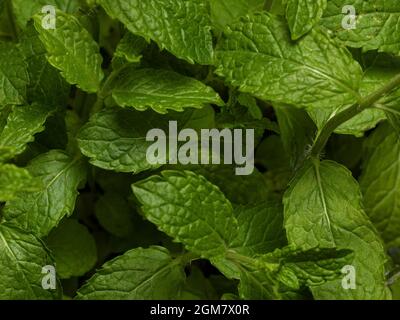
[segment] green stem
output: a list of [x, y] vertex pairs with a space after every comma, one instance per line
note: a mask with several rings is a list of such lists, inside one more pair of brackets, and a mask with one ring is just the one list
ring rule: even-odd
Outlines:
[[363, 111], [368, 108], [371, 108], [378, 101], [387, 94], [400, 85], [400, 73], [394, 77], [386, 84], [379, 89], [345, 110], [339, 113], [331, 118], [317, 135], [311, 150], [311, 157], [318, 157], [324, 148], [328, 140], [331, 135], [338, 127]]
[[89, 117], [90, 117], [94, 114], [98, 112], [103, 109], [104, 103], [104, 98], [103, 98], [98, 95], [96, 101], [92, 106], [89, 112]]
[[195, 254], [190, 252], [187, 252], [178, 257], [177, 258], [176, 260], [180, 265], [185, 266], [190, 263], [194, 260], [198, 260], [201, 257]]
[[12, 4], [12, 0], [8, 0], [7, 2], [6, 0], [6, 6], [7, 14], [11, 27], [11, 35], [15, 41], [16, 40], [18, 39], [18, 33], [14, 15]]
[[14, 36], [12, 34], [6, 33], [0, 31], [0, 37], [8, 38], [12, 38]]
[[266, 0], [264, 3], [264, 10], [265, 10], [269, 11], [272, 5], [273, 0]]
[[275, 14], [280, 14], [284, 13], [284, 8], [281, 0], [277, 1], [278, 0], [272, 0], [269, 6], [268, 12]]
[[229, 250], [226, 255], [226, 258], [232, 261], [234, 261], [240, 263], [241, 265], [249, 267], [253, 269], [262, 269], [272, 271], [276, 270], [275, 269], [275, 265], [271, 263], [268, 263], [264, 261], [253, 258], [243, 255], [231, 250]]

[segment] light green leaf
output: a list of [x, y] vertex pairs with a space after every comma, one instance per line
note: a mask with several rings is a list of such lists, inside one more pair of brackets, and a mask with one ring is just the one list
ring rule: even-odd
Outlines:
[[100, 223], [103, 228], [112, 234], [118, 237], [129, 237], [135, 233], [135, 228], [132, 217], [135, 213], [130, 207], [128, 203], [125, 198], [118, 193], [114, 192], [108, 192], [101, 196], [97, 202], [95, 208], [95, 212], [96, 216]]
[[49, 265], [54, 265], [48, 251], [43, 245], [43, 243], [34, 236], [6, 224], [2, 223], [0, 226], [0, 267], [2, 271], [0, 275], [0, 299], [14, 300], [43, 299], [59, 299], [61, 295], [60, 284], [56, 283], [56, 290], [45, 290], [42, 286], [42, 280], [48, 273], [42, 273], [42, 268]]
[[179, 58], [184, 59], [191, 63], [211, 64], [213, 59], [213, 52], [210, 19], [207, 10], [206, 2], [203, 0], [151, 0], [144, 1], [130, 0], [98, 0], [100, 4], [111, 17], [119, 20], [133, 33], [143, 37], [147, 40], [153, 40], [159, 45], [161, 49], [166, 49]]
[[214, 117], [214, 112], [210, 106], [199, 110], [188, 110], [183, 113], [175, 113], [171, 112], [167, 115], [163, 116], [151, 111], [142, 112], [122, 109], [105, 109], [94, 115], [90, 120], [81, 130], [78, 136], [79, 147], [81, 151], [85, 156], [89, 157], [92, 164], [101, 168], [121, 172], [132, 172], [137, 173], [142, 171], [160, 167], [162, 164], [151, 164], [147, 161], [146, 156], [147, 150], [155, 142], [146, 141], [147, 134], [151, 129], [158, 128], [168, 132], [169, 125], [169, 121], [177, 121], [178, 126], [178, 130], [185, 127], [196, 128], [207, 128], [212, 125]]
[[265, 0], [209, 0], [211, 9], [211, 19], [215, 27], [222, 31], [226, 26], [236, 21], [239, 17], [244, 16], [249, 13], [262, 10], [264, 5]]
[[46, 49], [48, 62], [56, 68], [61, 71], [62, 76], [71, 84], [75, 84], [84, 91], [91, 92], [97, 92], [104, 75], [101, 67], [102, 61], [98, 45], [93, 39], [90, 34], [79, 22], [74, 16], [58, 12], [57, 11], [56, 28], [47, 30], [42, 27], [42, 15], [37, 15], [34, 17], [35, 27], [39, 34], [39, 37]]
[[54, 257], [56, 265], [56, 271], [60, 278], [65, 279], [72, 277], [81, 276], [93, 268], [97, 260], [96, 244], [94, 239], [86, 227], [75, 220], [71, 219], [66, 219], [60, 223], [60, 225], [50, 233], [46, 240], [46, 244], [51, 251]]
[[223, 105], [223, 102], [217, 93], [212, 88], [193, 78], [186, 77], [172, 71], [158, 69], [136, 69], [135, 66], [126, 68], [118, 74], [118, 77], [114, 84], [112, 91], [113, 97], [118, 105], [124, 107], [132, 107], [140, 111], [144, 111], [150, 107], [157, 112], [163, 114], [167, 113], [169, 109], [177, 111], [182, 111], [186, 108], [201, 108], [206, 104], [212, 104]]
[[327, 4], [327, 0], [284, 0], [287, 2], [286, 7], [286, 15], [293, 40], [296, 40], [306, 34], [318, 23], [322, 16]]
[[185, 279], [185, 274], [183, 268], [180, 264], [179, 259], [173, 260], [170, 255], [167, 249], [160, 247], [152, 247], [147, 249], [139, 248], [131, 250], [120, 256], [104, 264], [102, 268], [80, 288], [76, 298], [80, 300], [138, 300], [145, 299], [150, 300], [173, 299], [177, 299], [181, 288]]
[[400, 178], [399, 174], [400, 170], [400, 142], [399, 137], [393, 129], [387, 124], [383, 124], [366, 140], [362, 175], [360, 179], [360, 184], [364, 197], [364, 205], [367, 213], [377, 228], [388, 247], [400, 247]]
[[132, 184], [132, 190], [142, 205], [141, 209], [146, 218], [153, 223], [161, 230], [179, 242], [183, 243], [188, 249], [206, 258], [224, 255], [233, 236], [237, 234], [238, 222], [234, 216], [232, 206], [219, 189], [213, 185], [201, 176], [189, 171], [163, 171], [161, 176], [153, 176], [145, 180]]
[[385, 270], [384, 266], [386, 258], [382, 243], [375, 229], [363, 210], [361, 203], [361, 196], [357, 182], [351, 177], [351, 173], [343, 167], [333, 162], [313, 160], [306, 164], [298, 173], [285, 195], [284, 201], [285, 219], [285, 226], [289, 243], [304, 250], [319, 247], [349, 249], [354, 251], [355, 257], [352, 264], [356, 271], [356, 290], [343, 290], [340, 279], [312, 289], [315, 299], [382, 299], [389, 298], [390, 294], [385, 284]]
[[[382, 0], [376, 1], [354, 0], [330, 0], [326, 9], [322, 23], [333, 32], [336, 37], [342, 41], [347, 46], [361, 48], [365, 51], [378, 49], [381, 52], [386, 52], [398, 55], [400, 54], [400, 36], [399, 32], [394, 32], [400, 28], [400, 6], [398, 1], [386, 1]], [[341, 12], [345, 6], [354, 6], [356, 17], [356, 23], [352, 29], [349, 10], [346, 15]], [[343, 28], [342, 22], [348, 23], [349, 28]]]
[[29, 78], [27, 70], [27, 65], [21, 52], [13, 43], [0, 42], [0, 84], [1, 82], [0, 91], [0, 106], [11, 104], [23, 104], [26, 100], [26, 87], [29, 81]]
[[6, 125], [2, 129], [0, 126], [0, 161], [4, 161], [12, 159], [13, 157], [22, 153], [25, 149], [28, 143], [34, 141], [34, 135], [44, 130], [44, 124], [49, 116], [55, 112], [55, 110], [46, 106], [34, 104], [33, 105], [19, 106], [14, 106], [8, 116]]
[[30, 191], [35, 191], [38, 186], [32, 181], [32, 177], [26, 169], [16, 167], [15, 165], [9, 164], [0, 165], [0, 202], [8, 201], [14, 199], [16, 194], [22, 190], [29, 192]]
[[86, 169], [85, 164], [82, 159], [76, 158], [72, 158], [61, 151], [54, 150], [43, 154], [31, 161], [27, 168], [32, 176], [42, 185], [39, 191], [29, 193], [23, 192], [18, 194], [16, 199], [8, 202], [4, 209], [3, 219], [11, 222], [17, 225], [24, 230], [28, 230], [40, 237], [46, 236], [61, 220], [64, 216], [68, 216], [72, 214], [75, 204], [75, 200], [78, 194], [77, 188], [86, 179]]
[[361, 68], [346, 49], [339, 47], [335, 41], [331, 40], [327, 34], [320, 30], [314, 30], [297, 42], [292, 42], [285, 20], [265, 13], [246, 17], [239, 22], [227, 28], [220, 41], [217, 50], [217, 74], [225, 78], [229, 84], [238, 87], [240, 91], [252, 94], [258, 98], [269, 101], [289, 104], [299, 107], [309, 108], [338, 107], [356, 102], [358, 98], [358, 89], [362, 74]]

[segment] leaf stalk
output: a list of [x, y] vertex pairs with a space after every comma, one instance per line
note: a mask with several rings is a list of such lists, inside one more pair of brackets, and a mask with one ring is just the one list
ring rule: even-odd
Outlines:
[[328, 140], [332, 134], [339, 126], [348, 121], [360, 113], [369, 108], [373, 107], [376, 102], [389, 93], [393, 90], [400, 86], [400, 73], [394, 77], [387, 83], [379, 89], [371, 94], [363, 98], [357, 103], [333, 116], [318, 133], [311, 150], [310, 156], [318, 158], [323, 150]]

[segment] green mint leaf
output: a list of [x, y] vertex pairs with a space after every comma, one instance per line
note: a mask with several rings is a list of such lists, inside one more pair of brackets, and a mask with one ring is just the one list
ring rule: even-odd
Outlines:
[[27, 168], [30, 173], [40, 184], [40, 190], [28, 193], [24, 192], [19, 193], [15, 199], [6, 203], [4, 211], [3, 219], [17, 225], [21, 228], [30, 231], [40, 237], [46, 236], [61, 220], [65, 216], [71, 215], [74, 209], [78, 186], [85, 181], [86, 175], [85, 163], [80, 158], [72, 158], [61, 151], [53, 150], [32, 160]]
[[296, 40], [306, 34], [318, 23], [322, 16], [327, 4], [327, 0], [286, 0], [286, 16], [291, 31], [292, 39]]
[[360, 66], [356, 63], [345, 49], [339, 47], [327, 34], [320, 30], [314, 30], [295, 44], [291, 41], [284, 19], [267, 14], [257, 14], [244, 18], [226, 29], [219, 43], [217, 50], [217, 68], [216, 73], [220, 76], [224, 77], [229, 84], [239, 88], [242, 92], [251, 93], [258, 98], [269, 101], [290, 104], [298, 107], [311, 108], [341, 106], [354, 103], [358, 100], [358, 89], [362, 74]]
[[0, 161], [4, 161], [12, 159], [13, 157], [22, 153], [25, 149], [28, 143], [34, 141], [34, 135], [44, 130], [44, 124], [49, 116], [54, 113], [55, 109], [36, 104], [31, 105], [17, 106], [13, 107], [8, 115], [6, 124], [2, 129], [0, 126]]
[[400, 221], [400, 209], [397, 203], [399, 196], [399, 188], [400, 180], [397, 174], [400, 164], [400, 143], [399, 138], [395, 131], [387, 124], [379, 127], [368, 139], [365, 144], [365, 152], [363, 158], [363, 171], [360, 180], [361, 189], [363, 193], [365, 210], [377, 228], [388, 247], [397, 247], [400, 242], [400, 236], [397, 232]]
[[39, 37], [46, 49], [48, 62], [57, 69], [61, 71], [62, 76], [71, 84], [75, 84], [84, 91], [91, 92], [97, 92], [104, 75], [101, 66], [102, 58], [99, 52], [99, 47], [90, 34], [80, 23], [74, 16], [57, 11], [56, 29], [45, 29], [42, 25], [42, 15], [37, 15], [34, 17], [35, 27], [39, 34]]
[[147, 40], [153, 40], [158, 44], [161, 49], [166, 49], [179, 58], [184, 59], [191, 63], [211, 64], [213, 59], [213, 53], [210, 18], [207, 13], [206, 1], [202, 0], [198, 1], [190, 0], [150, 0], [146, 1], [126, 0], [98, 0], [100, 4], [111, 17], [117, 19], [123, 23], [132, 33], [143, 37]]
[[2, 253], [0, 257], [0, 266], [3, 271], [0, 276], [0, 299], [7, 299], [23, 300], [28, 299], [56, 299], [60, 298], [61, 288], [60, 284], [56, 282], [56, 289], [51, 289], [47, 290], [42, 287], [42, 282], [47, 273], [42, 273], [43, 268], [47, 266], [55, 266], [51, 258], [47, 249], [44, 247], [42, 242], [34, 236], [9, 225], [2, 223], [0, 226], [0, 249]]
[[[163, 116], [151, 111], [141, 112], [129, 110], [109, 108], [101, 111], [93, 116], [90, 120], [81, 130], [78, 136], [79, 147], [81, 151], [85, 156], [89, 157], [92, 164], [103, 169], [112, 170], [119, 172], [131, 172], [138, 173], [142, 171], [160, 167], [162, 164], [151, 164], [147, 161], [146, 156], [147, 150], [155, 142], [146, 141], [146, 136], [150, 129], [158, 128], [168, 132], [169, 121], [177, 121], [178, 125], [178, 130], [183, 127], [198, 128], [207, 128], [213, 121], [214, 111], [207, 107], [200, 110], [189, 110], [183, 113], [173, 113]], [[136, 124], [133, 128], [132, 123]]]
[[[77, 296], [78, 300], [91, 299], [101, 300], [104, 299], [110, 300], [119, 299], [123, 300], [142, 299], [156, 299], [156, 300], [177, 298], [185, 278], [184, 270], [180, 263], [179, 259], [175, 260], [172, 259], [167, 249], [160, 247], [152, 247], [147, 249], [139, 248], [131, 250], [120, 256], [104, 264], [100, 270], [91, 278], [87, 282], [83, 287], [79, 289]], [[153, 289], [157, 286], [157, 290]]]
[[22, 190], [28, 191], [35, 191], [38, 187], [33, 180], [32, 177], [26, 169], [16, 167], [15, 165], [9, 164], [0, 165], [0, 202], [3, 202], [11, 200], [15, 198], [16, 194]]
[[[397, 299], [400, 258], [398, 191], [398, 168], [400, 133], [400, 35], [400, 5], [394, 0], [17, 0], [0, 0], [0, 269], [0, 299], [252, 299], [313, 300], [324, 299]], [[233, 164], [221, 145], [229, 146], [227, 131], [246, 132], [246, 139], [235, 139]], [[209, 130], [214, 151], [207, 162], [200, 141]], [[243, 167], [243, 152], [255, 159]]]
[[71, 219], [67, 219], [59, 223], [61, 224], [49, 234], [46, 240], [46, 245], [51, 251], [54, 257], [56, 265], [56, 269], [58, 276], [62, 279], [84, 275], [87, 272], [93, 268], [97, 260], [96, 244], [94, 239], [86, 227], [75, 220]]
[[157, 112], [163, 114], [167, 113], [169, 109], [177, 111], [182, 111], [186, 108], [201, 108], [207, 104], [223, 105], [223, 101], [214, 90], [195, 79], [183, 76], [177, 73], [171, 71], [158, 69], [137, 69], [134, 67], [128, 67], [119, 73], [117, 79], [113, 84], [112, 95], [118, 105], [122, 107], [132, 107], [140, 111], [144, 111], [150, 107]]
[[135, 195], [142, 205], [142, 210], [147, 219], [156, 225], [161, 230], [186, 246], [190, 250], [206, 258], [224, 255], [232, 238], [237, 233], [238, 223], [234, 215], [232, 206], [219, 189], [213, 185], [201, 176], [189, 171], [163, 171], [161, 176], [154, 176], [134, 184], [132, 188]]
[[[397, 1], [374, 1], [352, 0], [334, 0], [329, 1], [322, 23], [334, 33], [336, 37], [342, 41], [345, 45], [357, 48], [363, 48], [364, 51], [377, 49], [381, 52], [386, 52], [398, 55], [400, 54], [400, 36], [398, 32], [392, 32], [399, 28], [400, 24], [399, 20], [400, 16], [400, 7]], [[354, 13], [347, 11], [347, 16], [342, 13], [345, 6], [354, 6], [356, 18], [355, 20], [350, 16]]]
[[[267, 204], [263, 203], [256, 207], [239, 208], [234, 211], [230, 203], [220, 191], [220, 190], [201, 176], [189, 171], [163, 171], [161, 176], [153, 176], [145, 180], [133, 184], [132, 188], [135, 195], [142, 205], [141, 209], [146, 218], [177, 241], [183, 243], [188, 249], [205, 258], [209, 258], [214, 265], [229, 278], [239, 278], [241, 272], [234, 260], [227, 258], [230, 251], [237, 253], [249, 255], [273, 250], [281, 244], [286, 244], [282, 226], [282, 211], [279, 205], [271, 203]], [[174, 203], [173, 207], [169, 203]]]
[[386, 258], [382, 243], [375, 229], [363, 210], [361, 203], [361, 196], [357, 182], [351, 177], [351, 173], [341, 166], [333, 162], [313, 160], [308, 163], [299, 171], [285, 195], [284, 201], [285, 217], [285, 226], [289, 243], [303, 249], [308, 249], [319, 247], [346, 249], [354, 251], [355, 256], [352, 264], [356, 271], [356, 288], [352, 290], [346, 290], [342, 287], [341, 280], [333, 281], [313, 289], [314, 297], [318, 299], [340, 298], [345, 299], [383, 299], [389, 296], [385, 283], [384, 266]]
[[29, 81], [29, 78], [27, 70], [27, 65], [21, 52], [13, 43], [0, 42], [0, 83], [2, 84], [0, 88], [0, 107], [9, 104], [23, 104], [26, 100], [26, 87]]

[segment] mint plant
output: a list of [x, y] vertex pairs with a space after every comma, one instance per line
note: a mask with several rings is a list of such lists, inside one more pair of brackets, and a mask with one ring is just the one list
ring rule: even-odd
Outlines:
[[[0, 0], [0, 299], [395, 299], [400, 298], [399, 270], [400, 266], [400, 168], [400, 5], [399, 1], [327, 0]], [[252, 171], [238, 175], [236, 159], [251, 161]], [[149, 149], [162, 156], [165, 162], [149, 161]], [[252, 145], [240, 133], [251, 132]], [[229, 142], [239, 147], [226, 149]]]

